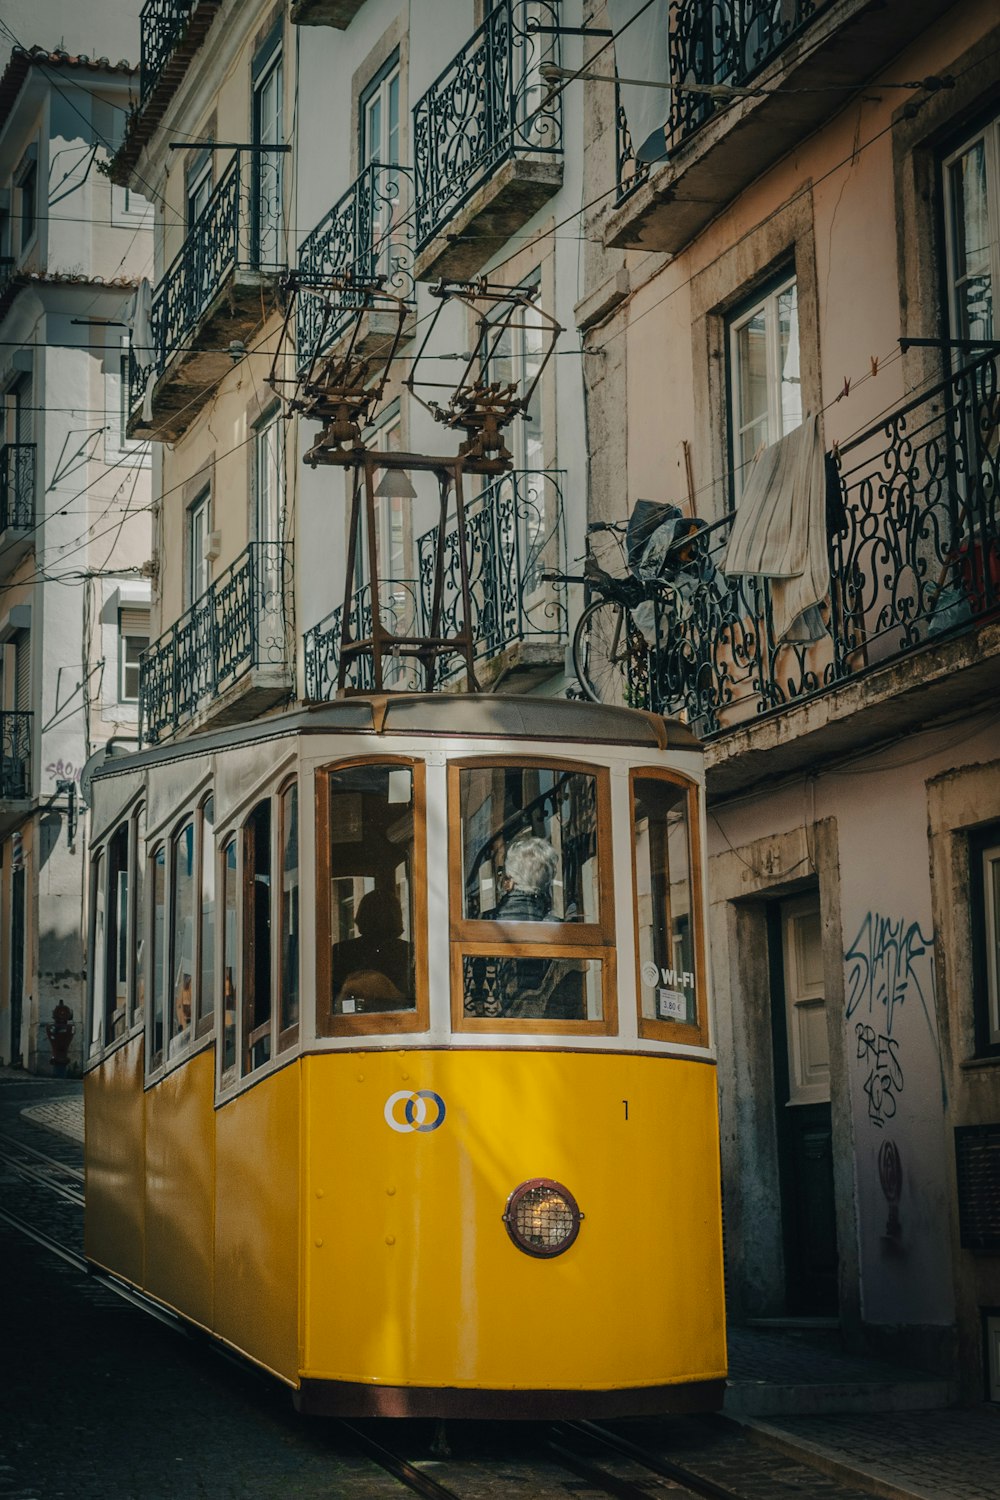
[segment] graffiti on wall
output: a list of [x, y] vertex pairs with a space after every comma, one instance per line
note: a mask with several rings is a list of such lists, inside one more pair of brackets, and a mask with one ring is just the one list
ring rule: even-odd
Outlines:
[[865, 1072], [864, 1085], [870, 1122], [880, 1129], [894, 1117], [905, 1080], [901, 1058], [900, 1017], [907, 1002], [919, 1002], [924, 1013], [929, 1015], [929, 999], [933, 989], [932, 938], [924, 934], [919, 923], [888, 917], [869, 911], [845, 956], [847, 971], [847, 1020], [855, 1019], [856, 1059]]

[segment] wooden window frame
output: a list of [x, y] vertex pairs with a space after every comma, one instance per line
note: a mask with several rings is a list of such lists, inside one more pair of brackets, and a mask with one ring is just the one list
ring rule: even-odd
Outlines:
[[[89, 965], [87, 992], [88, 999], [85, 1042], [85, 1065], [91, 1064], [104, 1053], [104, 993], [106, 983], [97, 984], [102, 969], [99, 963], [98, 928], [98, 907], [103, 893], [104, 917], [105, 925], [107, 920], [107, 901], [106, 884], [109, 861], [107, 844], [103, 843], [91, 853], [89, 879], [89, 894], [88, 941]], [[100, 1040], [94, 1035], [98, 1016], [100, 1014]], [[106, 954], [106, 943], [102, 932], [100, 942]]]
[[[202, 992], [204, 931], [203, 926], [204, 913], [202, 877], [204, 872], [206, 835], [205, 808], [210, 801], [213, 805], [213, 832], [209, 839], [209, 855], [216, 878], [213, 888], [213, 917], [216, 928], [218, 923], [218, 859], [214, 836], [214, 791], [209, 791], [199, 801], [195, 817], [195, 929], [194, 984], [192, 1000], [192, 1042], [215, 1031], [215, 995], [210, 996], [208, 1005]], [[218, 970], [213, 962], [213, 975]], [[213, 935], [213, 949], [217, 945]]]
[[[315, 800], [316, 854], [316, 1033], [318, 1037], [365, 1036], [425, 1032], [429, 1026], [428, 941], [426, 830], [426, 765], [422, 759], [389, 754], [352, 757], [330, 763], [317, 770]], [[413, 1010], [363, 1012], [352, 1015], [335, 1015], [332, 1010], [332, 931], [330, 895], [329, 782], [331, 775], [346, 770], [363, 767], [408, 768], [412, 774], [414, 825], [412, 868], [412, 941], [414, 945], [414, 979], [417, 1003]]]
[[[170, 858], [171, 838], [158, 837], [148, 851], [146, 878], [149, 882], [149, 1003], [145, 1020], [147, 1038], [146, 1061], [147, 1077], [162, 1070], [168, 1057], [168, 1031], [166, 1010], [169, 988], [169, 970], [167, 959], [170, 952], [170, 905], [171, 883]], [[155, 939], [156, 925], [156, 864], [162, 850], [163, 856], [164, 885], [163, 892], [163, 936], [158, 949]], [[159, 1050], [154, 1050], [156, 1016], [155, 1001], [157, 968], [162, 986], [161, 1042]]]
[[1000, 973], [990, 946], [996, 935], [993, 931], [986, 866], [1000, 845], [1000, 823], [992, 821], [970, 831], [968, 840], [969, 882], [968, 898], [972, 968], [972, 1019], [975, 1057], [1000, 1060]]
[[[220, 1092], [236, 1085], [241, 1078], [243, 986], [243, 950], [242, 853], [241, 826], [234, 826], [226, 829], [216, 842], [216, 869], [217, 891], [222, 895], [216, 906], [220, 915], [217, 951], [220, 962], [220, 974], [216, 1002], [218, 1013], [217, 1051], [218, 1055], [218, 1088]], [[226, 1024], [225, 961], [228, 956], [233, 958], [232, 970], [234, 978], [233, 1010], [234, 1054], [233, 1062], [227, 1066], [225, 1058]], [[232, 878], [235, 894], [234, 910], [235, 924], [232, 956], [227, 954], [226, 942], [227, 890], [227, 853], [231, 844], [234, 848], [235, 856]]]
[[[629, 771], [629, 827], [630, 843], [633, 849], [631, 881], [632, 887], [632, 927], [635, 961], [636, 1001], [638, 1033], [641, 1038], [704, 1048], [709, 1045], [708, 994], [704, 894], [704, 852], [701, 827], [701, 787], [697, 782], [680, 772], [663, 767], [631, 767]], [[636, 820], [636, 783], [638, 779], [647, 780], [659, 779], [684, 789], [687, 794], [689, 841], [688, 859], [691, 874], [693, 943], [695, 962], [695, 992], [696, 1024], [644, 1017], [642, 1013], [642, 985], [639, 935], [638, 870], [634, 852], [634, 832]]]
[[[241, 913], [240, 971], [241, 981], [240, 1029], [238, 1035], [237, 1073], [240, 1078], [251, 1078], [275, 1060], [275, 1006], [277, 997], [275, 987], [276, 930], [275, 909], [275, 847], [276, 833], [275, 800], [273, 791], [256, 799], [241, 821], [237, 832], [239, 885], [238, 907]], [[270, 1011], [266, 1020], [257, 1020], [256, 993], [254, 993], [253, 1019], [257, 1023], [250, 1027], [247, 1011], [251, 965], [256, 962], [252, 946], [256, 939], [251, 887], [247, 877], [247, 840], [251, 822], [261, 807], [266, 805], [268, 809], [269, 927], [269, 963]], [[269, 1056], [255, 1066], [252, 1062], [253, 1049], [265, 1039], [271, 1043]], [[255, 872], [257, 867], [255, 849]]]
[[[197, 818], [195, 812], [185, 812], [173, 827], [168, 840], [167, 891], [167, 951], [169, 955], [165, 999], [169, 1001], [169, 1015], [165, 1012], [164, 1020], [165, 1038], [165, 1060], [171, 1062], [188, 1050], [192, 1041], [198, 979], [197, 969], [198, 883], [198, 853]], [[177, 906], [177, 882], [180, 865], [178, 858], [179, 843], [189, 826], [191, 830], [192, 893], [191, 898], [192, 939], [190, 1016], [187, 1026], [175, 1028], [175, 1008], [174, 979], [176, 967], [176, 946], [178, 939]]]
[[[303, 999], [302, 978], [302, 871], [301, 848], [302, 821], [301, 796], [298, 775], [292, 774], [281, 783], [275, 795], [277, 806], [276, 826], [277, 838], [277, 859], [273, 889], [272, 920], [275, 924], [277, 940], [274, 946], [274, 1035], [272, 1041], [273, 1055], [287, 1051], [296, 1045], [299, 1039]], [[297, 955], [299, 1019], [283, 1029], [281, 1025], [284, 1008], [282, 953], [285, 936], [284, 925], [284, 894], [285, 802], [288, 792], [296, 790], [299, 858], [298, 873], [298, 934]]]
[[[605, 1036], [618, 1034], [618, 1018], [610, 768], [551, 756], [478, 755], [451, 759], [448, 763], [448, 811], [450, 922], [451, 1026], [454, 1033], [584, 1035]], [[492, 919], [464, 917], [464, 881], [461, 815], [461, 776], [464, 771], [479, 769], [520, 769], [577, 773], [595, 778], [597, 795], [598, 921], [585, 923], [531, 922], [500, 923]], [[514, 958], [560, 958], [593, 959], [602, 963], [602, 1018], [571, 1021], [567, 1019], [470, 1017], [465, 1014], [462, 958], [498, 955]]]
[[[141, 895], [145, 902], [148, 873], [145, 847], [145, 828], [140, 838], [140, 823], [144, 824], [146, 803], [140, 801], [129, 818], [130, 867], [133, 873], [129, 894], [128, 986], [127, 991], [128, 1021], [127, 1032], [145, 1023], [145, 996], [141, 1005], [138, 999], [138, 968], [137, 961], [140, 943], [148, 969], [148, 938], [146, 915], [140, 897], [140, 881], [138, 877], [141, 869]], [[144, 973], [144, 982], [148, 982], [148, 973]]]
[[[127, 1035], [129, 1028], [131, 980], [133, 957], [132, 887], [134, 870], [131, 819], [122, 819], [111, 831], [104, 846], [107, 862], [105, 874], [107, 885], [105, 901], [106, 943], [105, 970], [105, 987], [106, 997], [110, 992], [111, 971], [108, 962], [111, 955], [112, 850], [116, 840], [124, 833], [125, 863], [114, 868], [119, 879], [123, 867], [126, 873], [125, 946], [125, 992], [122, 1006], [109, 1009], [106, 998], [104, 1010], [104, 1037], [106, 1046], [112, 1045]], [[114, 922], [115, 950], [121, 944], [121, 937], [118, 921], [118, 906], [116, 901]], [[115, 954], [115, 973], [117, 976], [117, 954]], [[116, 1032], [115, 1028], [120, 1021], [121, 1029]]]

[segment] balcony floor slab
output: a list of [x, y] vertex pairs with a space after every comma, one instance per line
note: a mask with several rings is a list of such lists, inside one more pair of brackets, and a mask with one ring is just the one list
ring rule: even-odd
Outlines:
[[960, 714], [972, 714], [980, 706], [996, 702], [1000, 685], [1000, 621], [994, 620], [951, 640], [928, 645], [809, 698], [729, 730], [706, 745], [706, 778], [709, 803], [718, 803], [855, 754]]
[[247, 343], [279, 306], [276, 275], [251, 271], [237, 271], [228, 276], [213, 301], [184, 340], [184, 347], [171, 355], [152, 392], [152, 421], [144, 423], [140, 405], [132, 409], [127, 426], [127, 436], [169, 442], [177, 441], [194, 421], [219, 383], [233, 367], [234, 359], [227, 351], [231, 342]]
[[550, 158], [512, 158], [503, 163], [445, 223], [417, 255], [413, 273], [416, 280], [434, 281], [444, 278], [464, 281], [477, 274], [483, 266], [563, 185], [563, 165], [561, 160]]
[[814, 19], [751, 82], [767, 90], [818, 90], [804, 93], [770, 93], [729, 104], [682, 142], [665, 165], [653, 168], [650, 178], [609, 215], [604, 232], [606, 246], [678, 254], [755, 179], [820, 126], [921, 31], [941, 16], [939, 0], [911, 0], [906, 6], [886, 5], [884, 0], [839, 0], [818, 10]]

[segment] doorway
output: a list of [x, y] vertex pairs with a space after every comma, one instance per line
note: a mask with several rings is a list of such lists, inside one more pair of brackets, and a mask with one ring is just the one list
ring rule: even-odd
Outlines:
[[775, 1102], [785, 1268], [785, 1307], [790, 1316], [833, 1316], [838, 1311], [836, 1221], [833, 1170], [830, 1074], [819, 894], [812, 892], [773, 904], [769, 914]]

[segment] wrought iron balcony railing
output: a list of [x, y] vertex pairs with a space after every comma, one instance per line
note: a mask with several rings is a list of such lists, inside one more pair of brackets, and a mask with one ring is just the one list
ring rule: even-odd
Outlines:
[[540, 73], [541, 64], [555, 60], [553, 36], [536, 31], [533, 27], [557, 24], [559, 0], [497, 0], [476, 32], [417, 103], [413, 111], [417, 249], [421, 250], [500, 164], [510, 158], [562, 153], [562, 122], [559, 99], [549, 99], [549, 89]]
[[360, 294], [354, 298], [349, 290], [341, 292], [337, 300], [342, 309], [330, 317], [326, 312], [327, 302], [319, 293], [332, 279], [348, 279], [369, 284], [381, 277], [386, 290], [405, 299], [413, 294], [412, 169], [373, 163], [367, 167], [302, 243], [298, 256], [298, 277], [302, 289], [297, 300], [297, 356], [300, 370], [333, 345], [346, 329], [356, 309], [362, 305]]
[[16, 711], [0, 711], [0, 801], [26, 800], [30, 795], [31, 735], [34, 715], [30, 712]]
[[287, 622], [291, 611], [291, 559], [283, 543], [252, 543], [239, 557], [143, 655], [140, 664], [139, 699], [140, 740], [150, 745], [181, 727], [252, 669], [270, 668], [279, 672], [289, 670]]
[[146, 0], [140, 16], [140, 101], [144, 103], [170, 57], [185, 33], [192, 12], [198, 4], [198, 0]]
[[633, 674], [631, 701], [671, 715], [683, 712], [699, 734], [709, 738], [761, 714], [781, 709], [939, 639], [960, 634], [986, 618], [1000, 616], [1000, 360], [991, 354], [903, 405], [838, 450], [842, 505], [829, 508], [830, 591], [822, 608], [827, 634], [814, 644], [793, 644], [776, 639], [770, 581], [751, 577], [727, 577], [720, 569], [732, 522], [728, 518], [698, 533], [691, 562], [677, 575], [679, 586], [657, 610], [656, 646]]
[[36, 445], [32, 443], [13, 443], [0, 446], [0, 534], [10, 528], [27, 530], [34, 525], [34, 485]]
[[[541, 573], [566, 568], [560, 471], [522, 471], [500, 476], [466, 505], [466, 535], [473, 613], [473, 639], [476, 660], [489, 659], [519, 641], [562, 648], [566, 641], [567, 616], [564, 586], [543, 582]], [[383, 581], [381, 597], [382, 620], [394, 634], [429, 633], [437, 530], [423, 534], [417, 542], [418, 580]], [[303, 636], [306, 697], [323, 702], [335, 693], [341, 641], [342, 607], [338, 608]], [[453, 636], [462, 622], [457, 527], [445, 534], [446, 563], [441, 634]], [[424, 687], [422, 669], [410, 657], [395, 663], [389, 685], [405, 690]], [[365, 590], [351, 620], [351, 638], [361, 638], [370, 633], [371, 611], [370, 590]], [[352, 667], [351, 686], [364, 689], [371, 686], [369, 662], [357, 658]], [[441, 681], [461, 669], [457, 656], [453, 667], [442, 672]]]
[[[827, 0], [741, 0], [672, 0], [669, 11], [669, 37], [663, 76], [671, 81], [670, 110], [665, 130], [667, 157], [712, 116], [717, 107], [710, 96], [686, 91], [683, 84], [744, 86], [752, 79], [825, 4]], [[637, 163], [618, 92], [616, 87], [616, 146], [618, 203], [628, 197], [649, 175], [650, 165]]]
[[132, 409], [141, 404], [150, 374], [158, 376], [215, 301], [232, 273], [242, 270], [274, 276], [285, 270], [285, 243], [282, 208], [283, 154], [274, 150], [235, 153], [176, 256], [157, 285], [150, 311], [152, 350], [133, 347], [130, 364]]

